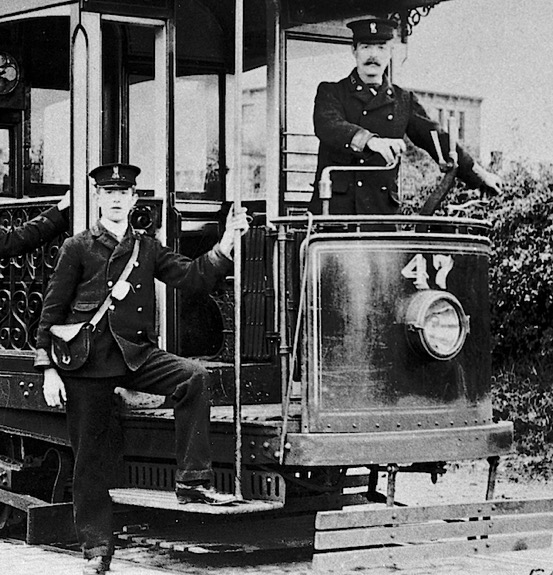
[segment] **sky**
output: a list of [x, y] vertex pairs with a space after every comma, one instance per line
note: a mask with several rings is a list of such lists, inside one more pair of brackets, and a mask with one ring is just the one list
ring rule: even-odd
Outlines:
[[436, 6], [414, 29], [405, 51], [407, 57], [394, 81], [399, 84], [410, 88], [482, 97], [482, 152], [485, 159], [490, 150], [502, 150], [506, 158], [553, 162], [553, 0], [449, 0]]

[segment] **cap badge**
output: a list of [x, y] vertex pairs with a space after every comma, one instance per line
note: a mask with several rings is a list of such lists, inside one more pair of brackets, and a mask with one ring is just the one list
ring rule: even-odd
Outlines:
[[377, 27], [377, 26], [376, 22], [371, 22], [370, 25], [370, 30], [371, 34], [375, 34], [378, 32]]
[[115, 166], [113, 169], [113, 171], [111, 179], [114, 180], [120, 180], [121, 178], [120, 174], [119, 173], [119, 166]]

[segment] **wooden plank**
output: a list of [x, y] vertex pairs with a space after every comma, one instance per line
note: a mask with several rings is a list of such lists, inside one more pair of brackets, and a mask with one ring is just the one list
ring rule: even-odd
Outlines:
[[28, 510], [28, 516], [26, 542], [31, 545], [48, 545], [56, 543], [71, 543], [77, 541], [77, 536], [74, 525], [73, 518], [73, 506], [72, 502], [30, 506]]
[[30, 495], [17, 493], [0, 488], [0, 503], [19, 509], [23, 511], [27, 512], [30, 506], [44, 506], [49, 504], [46, 501], [36, 498]]
[[117, 488], [109, 491], [113, 502], [126, 505], [171, 510], [186, 513], [194, 513], [214, 515], [234, 515], [274, 511], [283, 507], [283, 502], [277, 501], [251, 500], [236, 502], [229, 505], [222, 505], [216, 506], [197, 503], [180, 504], [174, 492], [170, 491], [159, 491], [151, 489], [133, 489]]
[[350, 510], [321, 512], [317, 514], [315, 526], [317, 530], [345, 529], [383, 525], [394, 523], [412, 523], [451, 519], [462, 519], [470, 517], [483, 517], [510, 514], [549, 513], [553, 512], [553, 499], [530, 499], [528, 500], [495, 500], [478, 503], [465, 503], [448, 505], [400, 507], [377, 509], [366, 508]]
[[385, 567], [396, 568], [407, 568], [417, 564], [442, 558], [464, 555], [480, 555], [510, 551], [543, 548], [551, 546], [552, 536], [551, 532], [535, 532], [504, 535], [492, 539], [474, 540], [470, 541], [460, 540], [430, 543], [426, 545], [411, 545], [319, 553], [315, 553], [313, 559], [313, 572], [318, 573], [333, 573], [337, 575], [343, 575], [347, 570], [379, 568]]
[[474, 521], [465, 520], [452, 522], [437, 521], [426, 524], [414, 524], [392, 525], [388, 527], [375, 527], [357, 528], [345, 530], [320, 531], [315, 534], [315, 550], [346, 549], [370, 546], [433, 541], [457, 538], [478, 537], [535, 531], [553, 530], [553, 514], [529, 514], [526, 515], [501, 516]]

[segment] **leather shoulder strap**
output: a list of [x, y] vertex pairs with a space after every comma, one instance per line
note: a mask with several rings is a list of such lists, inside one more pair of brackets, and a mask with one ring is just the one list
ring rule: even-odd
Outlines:
[[[126, 281], [138, 259], [140, 242], [139, 239], [135, 239], [132, 254], [116, 283], [122, 281]], [[94, 327], [96, 326], [108, 309], [112, 302], [111, 294], [108, 295], [89, 323]]]

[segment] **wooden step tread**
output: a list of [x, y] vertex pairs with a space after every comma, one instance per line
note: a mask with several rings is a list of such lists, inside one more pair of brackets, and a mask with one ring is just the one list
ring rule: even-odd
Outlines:
[[114, 503], [136, 506], [170, 510], [188, 513], [195, 513], [215, 515], [226, 515], [256, 513], [273, 511], [283, 508], [283, 502], [277, 501], [252, 500], [237, 502], [230, 505], [215, 506], [198, 503], [179, 504], [174, 492], [149, 489], [127, 488], [110, 489], [110, 494]]

